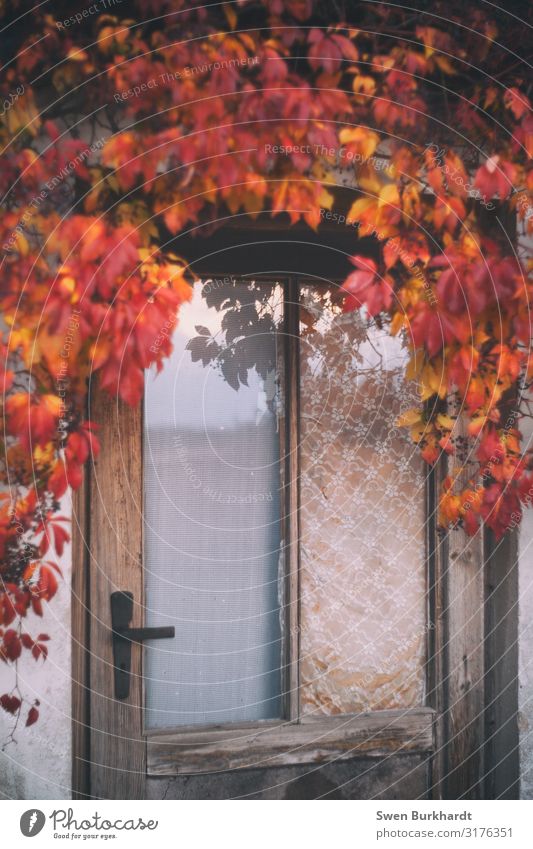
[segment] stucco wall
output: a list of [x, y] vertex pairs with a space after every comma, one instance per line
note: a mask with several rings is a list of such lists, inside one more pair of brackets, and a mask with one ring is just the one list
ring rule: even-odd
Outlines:
[[[27, 631], [33, 636], [44, 632], [50, 635], [49, 659], [36, 661], [24, 650], [19, 663], [19, 687], [30, 701], [37, 697], [40, 701], [40, 718], [36, 724], [27, 729], [21, 722], [15, 734], [15, 742], [6, 743], [13, 723], [12, 717], [0, 710], [0, 797], [23, 799], [57, 799], [70, 798], [71, 755], [70, 668], [71, 643], [70, 634], [70, 594], [71, 550], [67, 546], [59, 563], [63, 573], [63, 581], [59, 582], [58, 593], [50, 605], [45, 605], [43, 619], [32, 614], [27, 620]], [[9, 691], [13, 685], [14, 675], [12, 668], [0, 663], [0, 693]], [[70, 501], [65, 500], [62, 510], [63, 515], [70, 515]]]
[[[520, 528], [519, 541], [519, 710], [521, 797], [525, 799], [533, 799], [533, 508], [525, 512]], [[533, 427], [529, 427], [526, 435], [525, 444], [533, 438]]]

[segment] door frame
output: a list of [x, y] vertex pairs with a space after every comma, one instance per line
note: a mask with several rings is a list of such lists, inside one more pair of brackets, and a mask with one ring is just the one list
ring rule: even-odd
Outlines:
[[[406, 712], [381, 711], [352, 718], [347, 757], [358, 755], [352, 744], [362, 746], [361, 755], [376, 757], [413, 745], [413, 731], [420, 741], [415, 751], [431, 751], [430, 797], [449, 799], [518, 798], [518, 654], [518, 580], [516, 531], [497, 544], [482, 526], [473, 538], [460, 529], [444, 534], [437, 527], [436, 505], [439, 486], [448, 469], [445, 457], [427, 475], [426, 500], [427, 600], [427, 684], [428, 708], [417, 710], [405, 720]], [[100, 425], [101, 456], [86, 471], [83, 485], [73, 496], [72, 648], [73, 798], [102, 797], [98, 786], [91, 785], [90, 765], [98, 755], [99, 746], [117, 747], [114, 779], [115, 798], [143, 798], [148, 748], [141, 727], [142, 647], [132, 646], [131, 704], [113, 700], [110, 624], [92, 616], [92, 609], [108, 612], [110, 592], [120, 588], [134, 592], [134, 625], [140, 625], [143, 599], [142, 544], [136, 507], [130, 504], [121, 524], [123, 534], [104, 516], [99, 490], [102, 485], [115, 503], [126, 502], [126, 489], [137, 494], [132, 503], [142, 506], [142, 475], [136, 442], [141, 426], [141, 405], [132, 410], [115, 398], [111, 399], [91, 386], [88, 415]], [[299, 225], [290, 228], [291, 239], [276, 257], [279, 268], [290, 268], [289, 254], [304, 241], [324, 248], [325, 225], [318, 235]], [[152, 750], [153, 775], [166, 768], [176, 741], [169, 735]], [[263, 229], [255, 224], [252, 234], [263, 238], [267, 251], [277, 234], [282, 242], [287, 239], [287, 230], [274, 230], [270, 220]], [[282, 764], [283, 747], [303, 744], [303, 738], [279, 737], [279, 721], [271, 742]], [[227, 250], [228, 234], [220, 233], [210, 237], [209, 259]], [[353, 234], [347, 232], [345, 245], [340, 242], [337, 226], [335, 251], [344, 260], [353, 250]], [[247, 766], [237, 739], [235, 752], [230, 751], [224, 769]], [[331, 277], [331, 264], [318, 269], [313, 259], [314, 275]], [[97, 729], [105, 716], [107, 725], [106, 739], [99, 742]], [[125, 726], [136, 729], [126, 746], [121, 734]], [[97, 548], [91, 551], [91, 529], [98, 527]], [[95, 680], [108, 683], [97, 693], [91, 685]], [[206, 746], [218, 742], [213, 736], [201, 740]], [[324, 746], [324, 760], [331, 758], [331, 749]], [[193, 753], [185, 769], [194, 771]], [[194, 244], [182, 251], [191, 257]], [[341, 745], [335, 733], [331, 745]], [[375, 740], [375, 745], [364, 745], [364, 740]], [[230, 242], [235, 239], [235, 231], [229, 233]], [[391, 721], [397, 732], [390, 735]], [[376, 713], [397, 715], [376, 717]], [[202, 273], [199, 262], [194, 270]]]

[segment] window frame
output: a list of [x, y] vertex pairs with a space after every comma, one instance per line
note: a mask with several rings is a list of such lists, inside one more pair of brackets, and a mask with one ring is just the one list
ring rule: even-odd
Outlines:
[[[145, 729], [144, 722], [146, 699], [144, 679], [142, 685], [143, 735], [149, 741], [152, 736], [171, 735], [175, 737], [184, 734], [187, 740], [195, 733], [212, 729], [235, 729], [252, 727], [257, 725], [262, 728], [295, 720], [299, 717], [299, 525], [298, 490], [299, 465], [298, 448], [298, 361], [299, 354], [298, 309], [287, 309], [294, 295], [291, 277], [280, 275], [278, 279], [270, 275], [262, 278], [249, 276], [250, 282], [278, 285], [282, 290], [282, 314], [283, 342], [277, 351], [277, 371], [281, 378], [281, 393], [284, 400], [279, 418], [280, 481], [280, 518], [281, 543], [284, 547], [283, 574], [280, 581], [283, 585], [283, 624], [281, 638], [280, 665], [280, 689], [281, 717], [273, 719], [176, 726], [154, 729]], [[206, 286], [209, 281], [229, 277], [225, 272], [212, 271], [201, 275], [201, 279]], [[237, 282], [246, 280], [245, 275], [230, 275]], [[142, 434], [141, 430], [141, 458], [144, 472], [144, 459], [142, 455]], [[144, 415], [144, 396], [142, 406]]]
[[[300, 458], [299, 454], [300, 412], [300, 288], [309, 283], [309, 278], [292, 274], [281, 274], [273, 280], [271, 275], [264, 277], [265, 283], [276, 282], [283, 288], [283, 335], [285, 342], [280, 348], [279, 361], [284, 397], [283, 411], [280, 417], [280, 455], [283, 459], [281, 474], [281, 523], [284, 552], [283, 596], [286, 639], [282, 639], [282, 716], [276, 719], [183, 726], [155, 729], [143, 729], [142, 734], [147, 742], [147, 775], [151, 776], [195, 774], [220, 769], [263, 767], [325, 762], [334, 757], [339, 760], [359, 756], [381, 757], [391, 753], [430, 753], [433, 748], [435, 710], [425, 705], [395, 710], [378, 710], [360, 714], [347, 713], [336, 715], [300, 716]], [[202, 279], [207, 281], [227, 276], [223, 271], [202, 272]], [[340, 285], [341, 280], [330, 280], [331, 285]], [[145, 701], [143, 680], [143, 714]], [[243, 275], [235, 274], [237, 281]]]

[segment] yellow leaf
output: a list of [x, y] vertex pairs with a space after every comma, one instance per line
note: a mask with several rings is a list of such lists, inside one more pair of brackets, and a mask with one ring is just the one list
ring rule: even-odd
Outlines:
[[421, 412], [418, 408], [412, 408], [404, 413], [398, 418], [397, 422], [397, 426], [401, 427], [405, 427], [412, 426], [416, 424], [422, 423]]
[[390, 333], [394, 336], [401, 330], [405, 323], [405, 317], [404, 313], [400, 312], [396, 312], [391, 322], [390, 327]]
[[223, 6], [225, 16], [231, 29], [234, 30], [236, 26], [238, 17], [233, 7], [228, 3], [224, 3]]
[[54, 443], [50, 442], [43, 446], [36, 446], [33, 451], [33, 455], [34, 461], [37, 466], [45, 466], [53, 462], [55, 451]]
[[243, 198], [243, 202], [244, 208], [247, 213], [251, 215], [257, 214], [262, 211], [264, 204], [263, 197], [255, 192], [245, 192]]
[[371, 163], [366, 163], [359, 168], [358, 179], [358, 185], [361, 189], [369, 194], [376, 196], [378, 195], [383, 185], [382, 173], [373, 167]]
[[445, 73], [452, 75], [456, 75], [457, 73], [456, 69], [453, 66], [449, 58], [441, 54], [440, 54], [435, 57], [435, 61], [439, 68]]
[[12, 246], [17, 253], [21, 256], [27, 256], [29, 250], [29, 246], [28, 242], [26, 238], [20, 231], [13, 232], [13, 241]]
[[398, 189], [395, 184], [391, 184], [383, 187], [379, 194], [379, 206], [390, 205], [394, 207], [398, 206], [400, 201]]
[[84, 50], [80, 49], [71, 48], [68, 52], [66, 58], [72, 61], [76, 61], [80, 62], [88, 59], [88, 54]]
[[411, 428], [411, 438], [414, 442], [418, 444], [426, 434], [427, 428], [422, 424], [416, 425]]
[[354, 203], [350, 209], [348, 216], [348, 218], [352, 219], [356, 221], [360, 219], [367, 211], [375, 206], [375, 200], [367, 198], [361, 198]]
[[70, 294], [72, 294], [76, 287], [76, 282], [74, 278], [70, 275], [66, 275], [61, 278], [61, 288]]
[[485, 425], [487, 418], [484, 414], [480, 416], [476, 416], [472, 418], [468, 425], [468, 432], [470, 436], [477, 436], [481, 430]]
[[356, 98], [357, 102], [362, 103], [368, 102], [368, 99], [373, 96], [376, 88], [376, 83], [373, 77], [364, 75], [355, 75], [352, 86], [355, 94], [360, 96]]
[[437, 423], [440, 428], [447, 430], [452, 430], [454, 426], [454, 420], [449, 416], [445, 414], [438, 414], [436, 418]]
[[339, 134], [339, 139], [342, 144], [349, 145], [352, 152], [360, 154], [363, 159], [369, 158], [374, 152], [379, 142], [379, 135], [375, 132], [360, 126], [355, 127], [347, 127], [342, 129]]
[[422, 395], [423, 401], [435, 394], [437, 394], [442, 398], [446, 396], [447, 390], [447, 384], [444, 375], [441, 370], [436, 370], [431, 364], [426, 364], [422, 370], [421, 381], [424, 388], [424, 392]]
[[319, 206], [326, 209], [331, 209], [334, 199], [333, 195], [331, 194], [324, 188], [321, 192], [318, 199]]
[[420, 195], [415, 185], [412, 183], [405, 187], [402, 196], [402, 202], [403, 210], [408, 219], [419, 218], [421, 213]]
[[239, 36], [240, 40], [249, 51], [253, 53], [257, 51], [257, 46], [253, 38], [249, 34], [245, 33], [240, 33]]
[[422, 355], [415, 353], [411, 358], [406, 368], [405, 374], [407, 379], [413, 381], [417, 379], [419, 374], [422, 367], [423, 358]]
[[228, 209], [232, 215], [235, 215], [241, 207], [242, 197], [242, 193], [239, 191], [231, 191], [225, 198], [225, 203]]

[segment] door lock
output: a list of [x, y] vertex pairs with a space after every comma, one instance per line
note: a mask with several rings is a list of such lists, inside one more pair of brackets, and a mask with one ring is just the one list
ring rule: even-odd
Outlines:
[[146, 640], [171, 638], [175, 636], [175, 627], [135, 628], [129, 627], [133, 614], [133, 593], [126, 591], [116, 591], [111, 594], [111, 618], [113, 646], [115, 697], [121, 700], [128, 698], [130, 687], [131, 657], [131, 642], [142, 642]]

